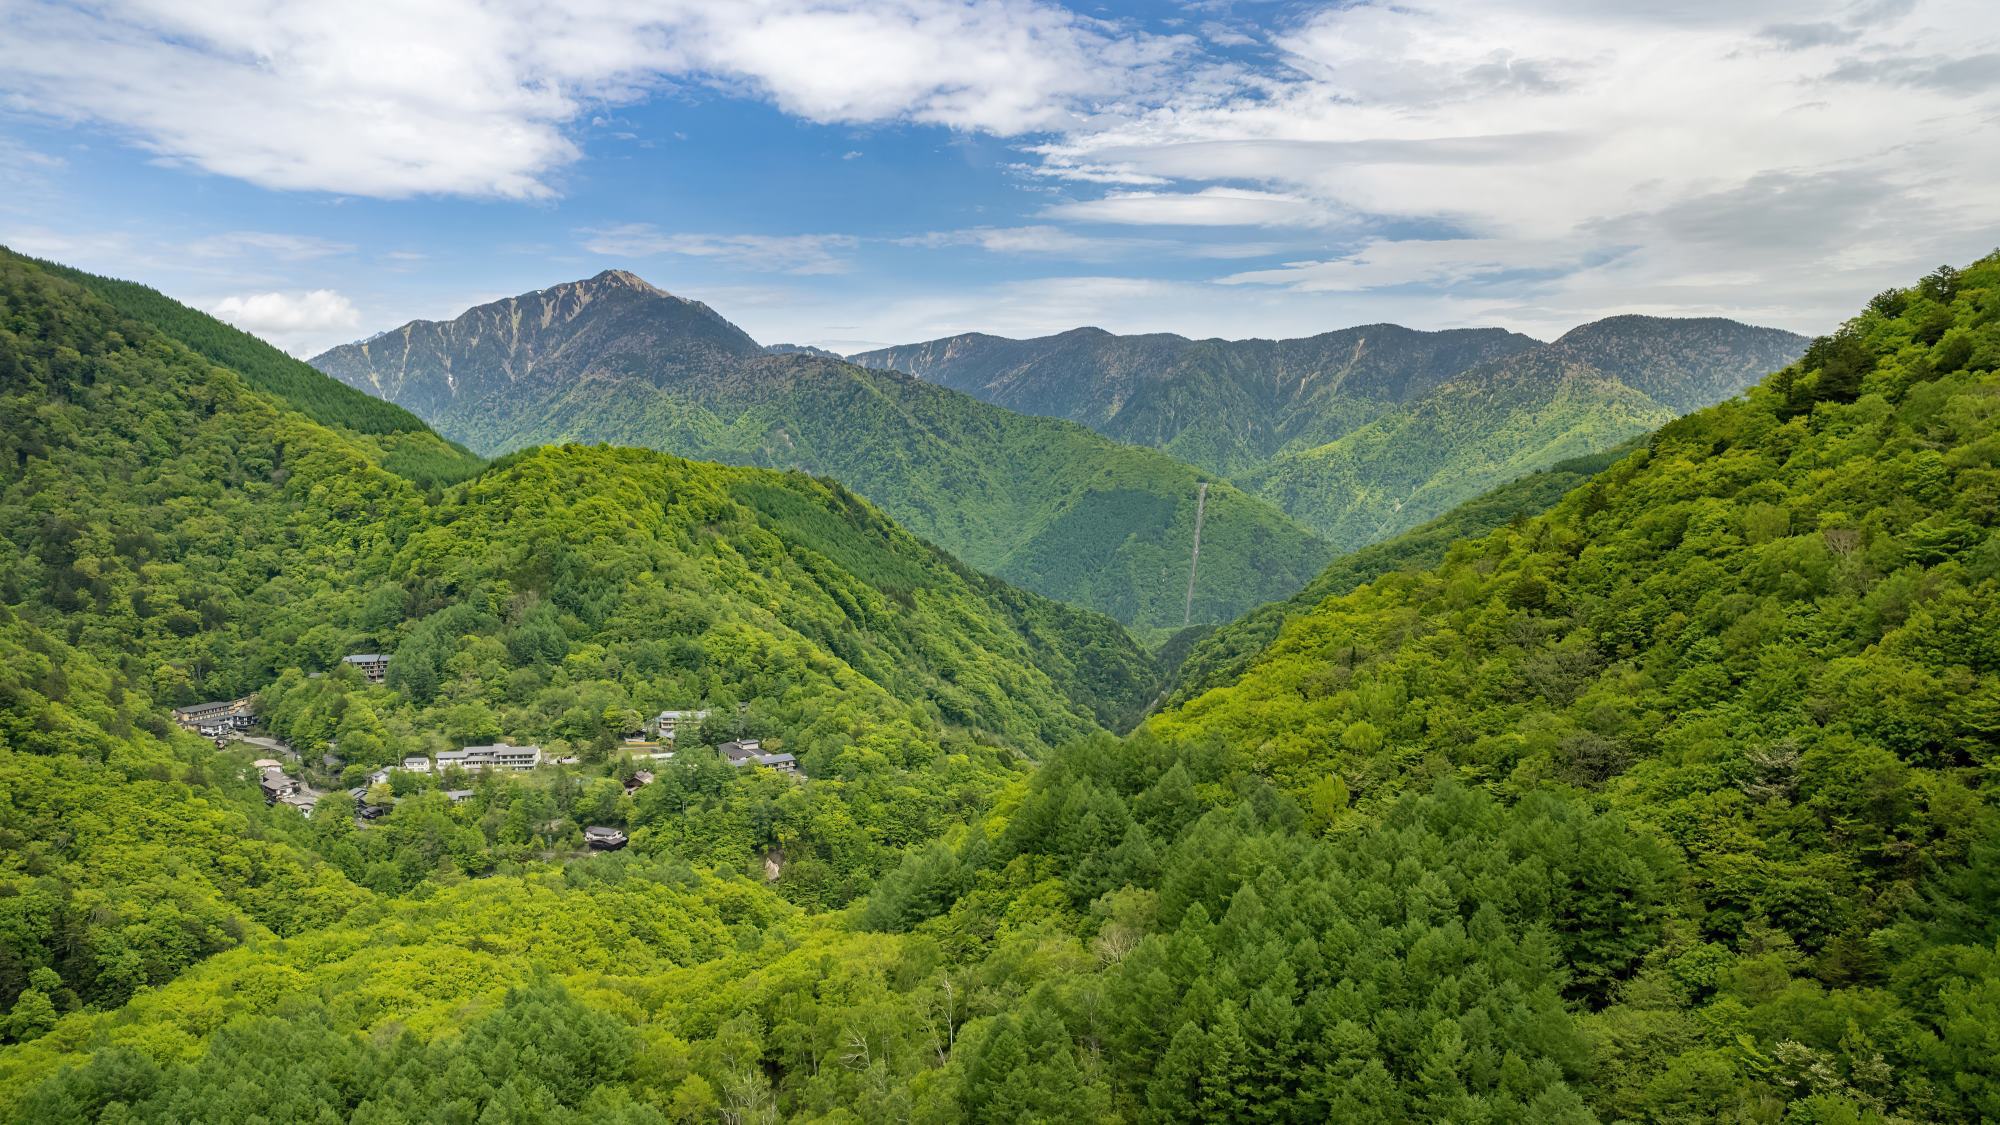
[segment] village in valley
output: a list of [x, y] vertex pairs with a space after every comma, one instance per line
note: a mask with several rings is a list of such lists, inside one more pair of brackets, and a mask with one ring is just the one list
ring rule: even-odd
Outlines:
[[[213, 740], [219, 751], [237, 744], [264, 755], [251, 763], [268, 804], [292, 808], [305, 817], [312, 817], [329, 795], [342, 791], [352, 802], [354, 823], [361, 828], [390, 814], [402, 799], [437, 790], [454, 806], [477, 796], [476, 779], [488, 775], [534, 775], [554, 770], [588, 771], [618, 778], [629, 796], [656, 782], [656, 769], [701, 754], [735, 769], [760, 768], [797, 782], [805, 780], [795, 756], [757, 738], [740, 737], [704, 744], [703, 729], [713, 715], [709, 709], [663, 709], [622, 735], [611, 752], [590, 763], [574, 753], [555, 757], [536, 744], [501, 741], [405, 756], [388, 764], [349, 763], [340, 756], [338, 744], [329, 740], [324, 747], [298, 748], [261, 731], [256, 695], [175, 707], [170, 715], [177, 727]], [[340, 664], [368, 687], [387, 682], [390, 656], [365, 652], [344, 657]], [[630, 842], [625, 828], [615, 824], [581, 825], [582, 843], [592, 851], [618, 850]]]

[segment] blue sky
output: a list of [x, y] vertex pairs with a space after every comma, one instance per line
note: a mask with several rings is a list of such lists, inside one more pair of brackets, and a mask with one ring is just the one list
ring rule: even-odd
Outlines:
[[560, 6], [503, 0], [320, 4], [272, 0], [111, 0], [91, 6], [0, 0], [0, 242], [153, 285], [305, 354], [424, 316], [618, 267], [710, 304], [760, 338], [854, 350], [975, 329], [1024, 336], [1079, 326], [1231, 336], [1292, 336], [1387, 319], [1426, 328], [1494, 323], [1545, 337], [1611, 312], [1725, 316], [1822, 332], [1879, 289], [2000, 244], [2000, 18], [1986, 4], [1952, 0], [1589, 3], [1584, 0], [1409, 0], [1394, 5], [1216, 2], [1062, 6], [1049, 0], [587, 0]]

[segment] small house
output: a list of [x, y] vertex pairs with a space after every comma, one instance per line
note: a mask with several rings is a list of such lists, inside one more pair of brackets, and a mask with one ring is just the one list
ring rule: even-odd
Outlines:
[[585, 827], [583, 833], [586, 844], [594, 850], [616, 850], [624, 847], [628, 841], [627, 835], [619, 829], [601, 826]]
[[773, 754], [760, 755], [756, 760], [758, 764], [782, 773], [797, 774], [798, 770], [795, 756], [789, 753], [777, 753]]
[[765, 753], [759, 740], [737, 740], [717, 745], [718, 753], [733, 766], [758, 765], [773, 769], [783, 773], [798, 774], [796, 759], [792, 754], [780, 752]]
[[264, 773], [260, 781], [260, 785], [268, 803], [275, 803], [282, 799], [298, 793], [299, 789], [298, 781], [285, 775], [281, 772], [273, 770]]

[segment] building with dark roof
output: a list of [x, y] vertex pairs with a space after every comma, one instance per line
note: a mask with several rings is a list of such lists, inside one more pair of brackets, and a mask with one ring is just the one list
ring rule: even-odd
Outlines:
[[233, 700], [217, 701], [193, 704], [173, 709], [171, 715], [174, 722], [185, 730], [196, 731], [208, 737], [217, 737], [229, 731], [247, 729], [254, 725], [256, 716], [250, 696]]
[[343, 657], [343, 663], [358, 669], [369, 683], [380, 683], [384, 682], [390, 657], [382, 654], [367, 653], [369, 654], [354, 654]]
[[759, 765], [786, 773], [797, 774], [798, 770], [795, 757], [787, 752], [767, 753], [762, 749], [760, 741], [752, 739], [725, 742], [718, 745], [717, 751], [730, 765], [739, 767], [752, 764]]

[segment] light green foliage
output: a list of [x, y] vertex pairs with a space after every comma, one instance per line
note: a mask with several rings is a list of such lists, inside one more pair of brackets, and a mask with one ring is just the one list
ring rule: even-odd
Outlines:
[[1325, 601], [1396, 570], [1434, 568], [1458, 540], [1482, 536], [1500, 526], [1547, 510], [1569, 492], [1638, 446], [1629, 443], [1598, 454], [1569, 460], [1506, 484], [1426, 524], [1340, 557], [1290, 599], [1265, 605], [1222, 627], [1190, 630], [1160, 654], [1163, 662], [1176, 669], [1168, 704], [1179, 705], [1204, 691], [1236, 681], [1254, 657], [1274, 640], [1285, 623]]
[[[666, 706], [711, 706], [726, 726], [710, 735], [763, 735], [795, 753], [817, 780], [807, 789], [756, 770], [709, 772], [693, 830], [658, 822], [665, 804], [611, 803], [616, 823], [635, 817], [635, 848], [743, 868], [776, 849], [790, 861], [780, 889], [803, 903], [851, 899], [899, 848], [966, 814], [1035, 753], [1106, 724], [1129, 724], [1154, 689], [1151, 662], [1112, 621], [1013, 590], [935, 552], [841, 489], [800, 476], [698, 465], [634, 449], [533, 450], [433, 499], [379, 466], [377, 450], [288, 410], [168, 338], [21, 258], [0, 257], [0, 511], [7, 681], [0, 766], [7, 794], [7, 901], [18, 914], [0, 970], [0, 1006], [9, 1011], [36, 968], [53, 965], [82, 1004], [110, 1003], [248, 938], [324, 925], [365, 899], [577, 849], [580, 824], [604, 819], [605, 751], [635, 715]], [[268, 727], [296, 744], [310, 767], [336, 741], [355, 775], [403, 757], [504, 735], [590, 756], [587, 774], [519, 784], [488, 778], [461, 807], [424, 793], [435, 782], [394, 774], [397, 811], [357, 833], [341, 794], [309, 825], [288, 810], [266, 810], [242, 762], [165, 728], [168, 705], [256, 692]], [[390, 683], [371, 687], [338, 659], [351, 651], [393, 651]], [[359, 781], [315, 775], [322, 788]]]
[[1246, 489], [1273, 502], [1340, 549], [1356, 549], [1422, 523], [1522, 475], [1563, 461], [1601, 451], [1673, 419], [1676, 411], [1593, 368], [1530, 364], [1538, 352], [1470, 373], [1413, 403], [1319, 446], [1288, 451], [1241, 477]]
[[[710, 673], [708, 737], [759, 734], [803, 750], [809, 783], [689, 753], [628, 796], [629, 762], [482, 779], [454, 806], [428, 780], [392, 773], [395, 812], [359, 828], [337, 794], [309, 821], [261, 806], [240, 759], [162, 728], [155, 693], [181, 634], [108, 626], [150, 578], [69, 547], [140, 511], [44, 467], [78, 442], [152, 480], [142, 442], [63, 404], [99, 382], [25, 379], [79, 363], [21, 338], [78, 338], [86, 305], [14, 300], [0, 354], [27, 478], [77, 504], [79, 535], [38, 531], [30, 488], [9, 491], [10, 603], [0, 627], [0, 786], [7, 794], [0, 917], [0, 1117], [25, 1120], [1119, 1120], [1970, 1122], [1999, 1117], [2000, 825], [1990, 802], [2000, 700], [2000, 256], [1891, 295], [1746, 398], [1677, 422], [1545, 511], [1457, 543], [1433, 564], [1349, 561], [1313, 607], [1294, 607], [1240, 677], [1113, 739], [1064, 688], [1108, 673], [1031, 655], [1091, 623], [1026, 600], [1026, 617], [830, 485], [611, 449], [531, 450], [429, 503], [309, 422], [283, 433], [318, 471], [290, 500], [313, 515], [287, 533], [351, 571], [324, 622], [337, 645], [374, 620], [413, 658], [383, 686], [286, 670], [264, 694], [273, 720], [298, 739], [336, 737], [391, 755], [488, 721], [602, 752], [653, 682], [683, 694]], [[626, 852], [583, 858], [573, 833], [607, 818], [632, 829]], [[212, 497], [255, 532], [272, 519], [226, 478]], [[324, 548], [363, 534], [375, 511], [403, 529], [372, 553]], [[1012, 770], [1005, 748], [1061, 740], [1034, 771]], [[296, 642], [247, 631], [228, 659]]]
[[1769, 1107], [1809, 1095], [1908, 1119], [1969, 1120], [1996, 1112], [1992, 1068], [1957, 1045], [1988, 1017], [1994, 931], [1964, 924], [1999, 828], [1990, 804], [2000, 661], [2000, 258], [1886, 298], [1744, 398], [1677, 421], [1545, 514], [1458, 544], [1431, 570], [1390, 572], [1291, 619], [1236, 684], [1195, 698], [1149, 726], [1169, 743], [1223, 747], [1247, 768], [1301, 794], [1334, 769], [1369, 812], [1432, 775], [1457, 776], [1510, 794], [1572, 786], [1657, 836], [1687, 865], [1678, 915], [1623, 973], [1573, 975], [1607, 1005], [1588, 1020], [1604, 1054], [1593, 1100], [1607, 1116], [1777, 1116]]
[[244, 332], [139, 284], [94, 275], [50, 262], [35, 263], [54, 275], [81, 285], [117, 309], [118, 313], [180, 342], [213, 363], [233, 370], [253, 389], [266, 393], [323, 425], [344, 431], [349, 437], [377, 451], [385, 468], [423, 484], [447, 484], [469, 477], [480, 469], [480, 459], [438, 438], [419, 418], [403, 409], [319, 376], [309, 365]]

